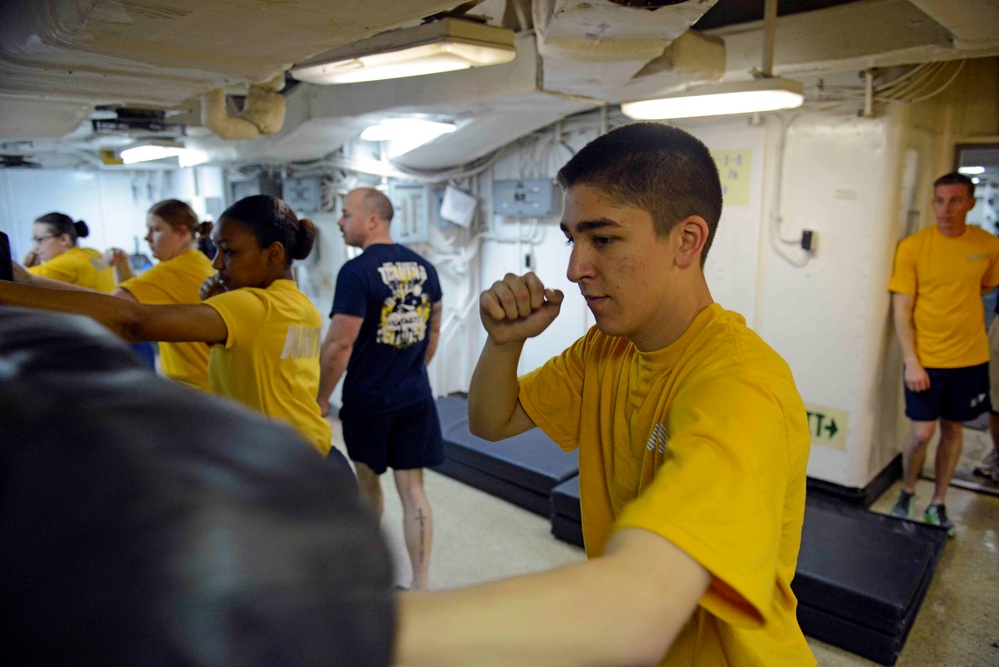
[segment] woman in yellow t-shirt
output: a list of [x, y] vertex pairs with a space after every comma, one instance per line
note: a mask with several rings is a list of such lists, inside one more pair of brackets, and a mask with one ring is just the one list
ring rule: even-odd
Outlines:
[[208, 370], [212, 391], [260, 411], [274, 419], [288, 423], [325, 456], [330, 450], [331, 426], [321, 415], [317, 400], [320, 368], [319, 359], [321, 318], [318, 311], [292, 280], [291, 261], [308, 257], [314, 243], [315, 225], [307, 219], [299, 220], [286, 202], [264, 194], [242, 199], [221, 214], [213, 239], [218, 250], [213, 265], [219, 273], [204, 284], [205, 303], [194, 305], [148, 305], [114, 297], [79, 291], [49, 289], [0, 281], [0, 303], [89, 315], [129, 341], [201, 341], [211, 346]]
[[[211, 230], [212, 223], [199, 221], [198, 216], [188, 204], [174, 198], [155, 203], [148, 211], [146, 240], [154, 257], [159, 263], [139, 275], [134, 275], [126, 251], [115, 248], [108, 251], [110, 263], [114, 266], [119, 285], [112, 295], [135, 302], [155, 305], [170, 304], [200, 304], [199, 288], [215, 271], [210, 260], [196, 248], [197, 239]], [[163, 342], [160, 346], [160, 360], [163, 373], [172, 380], [209, 392], [208, 368], [209, 348], [204, 342]]]
[[77, 246], [78, 240], [89, 235], [89, 228], [83, 220], [74, 221], [69, 215], [53, 211], [36, 219], [32, 227], [33, 246], [24, 259], [24, 265], [30, 274], [107, 293], [111, 292], [115, 286], [113, 270], [104, 262], [101, 253], [95, 250]]

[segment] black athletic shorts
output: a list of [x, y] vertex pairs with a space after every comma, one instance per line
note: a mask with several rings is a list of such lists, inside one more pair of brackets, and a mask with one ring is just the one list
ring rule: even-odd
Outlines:
[[991, 409], [989, 390], [989, 364], [985, 363], [977, 366], [954, 368], [925, 368], [930, 380], [930, 389], [916, 393], [905, 387], [906, 416], [913, 421], [935, 421], [939, 419], [961, 422], [968, 421]]
[[435, 403], [432, 398], [416, 405], [395, 411], [372, 415], [355, 412], [343, 407], [339, 414], [342, 425], [344, 440], [351, 460], [365, 464], [376, 474], [383, 474], [388, 467], [398, 470], [430, 467], [444, 462], [444, 452], [440, 423]]

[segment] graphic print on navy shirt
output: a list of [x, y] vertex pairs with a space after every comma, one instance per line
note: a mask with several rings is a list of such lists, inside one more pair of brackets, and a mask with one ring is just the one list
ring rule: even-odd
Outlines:
[[428, 279], [426, 268], [417, 262], [386, 262], [377, 268], [383, 282], [390, 290], [390, 296], [385, 299], [377, 332], [377, 342], [400, 348], [404, 348], [421, 342], [426, 338], [427, 326], [432, 309], [432, 305], [424, 286]]

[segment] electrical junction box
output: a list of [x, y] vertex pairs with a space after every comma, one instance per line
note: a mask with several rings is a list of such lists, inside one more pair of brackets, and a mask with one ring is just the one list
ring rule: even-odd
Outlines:
[[394, 214], [391, 224], [392, 238], [399, 243], [426, 243], [429, 239], [429, 226], [431, 193], [428, 184], [390, 182], [388, 196], [394, 207]]
[[306, 177], [304, 178], [289, 178], [284, 180], [282, 184], [282, 198], [297, 213], [316, 212], [321, 210], [321, 192], [320, 179], [316, 177]]
[[525, 179], [523, 180], [499, 180], [493, 182], [493, 212], [498, 215], [509, 217], [547, 217], [555, 214], [554, 208], [556, 185], [549, 179]]

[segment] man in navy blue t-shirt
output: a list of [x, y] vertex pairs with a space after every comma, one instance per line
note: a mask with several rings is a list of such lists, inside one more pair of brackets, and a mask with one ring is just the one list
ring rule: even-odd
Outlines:
[[348, 245], [361, 248], [364, 253], [344, 264], [338, 275], [331, 314], [332, 321], [323, 345], [318, 402], [327, 415], [331, 393], [346, 370], [340, 415], [347, 452], [355, 464], [362, 495], [380, 520], [384, 505], [379, 476], [391, 466], [403, 506], [404, 534], [413, 570], [412, 590], [427, 589], [432, 532], [432, 516], [423, 486], [423, 468], [444, 462], [440, 425], [426, 369], [434, 354], [439, 336], [442, 291], [434, 267], [419, 254], [392, 241], [389, 228], [394, 211], [389, 198], [374, 188], [359, 188], [348, 193], [343, 202], [343, 214], [338, 224]]

